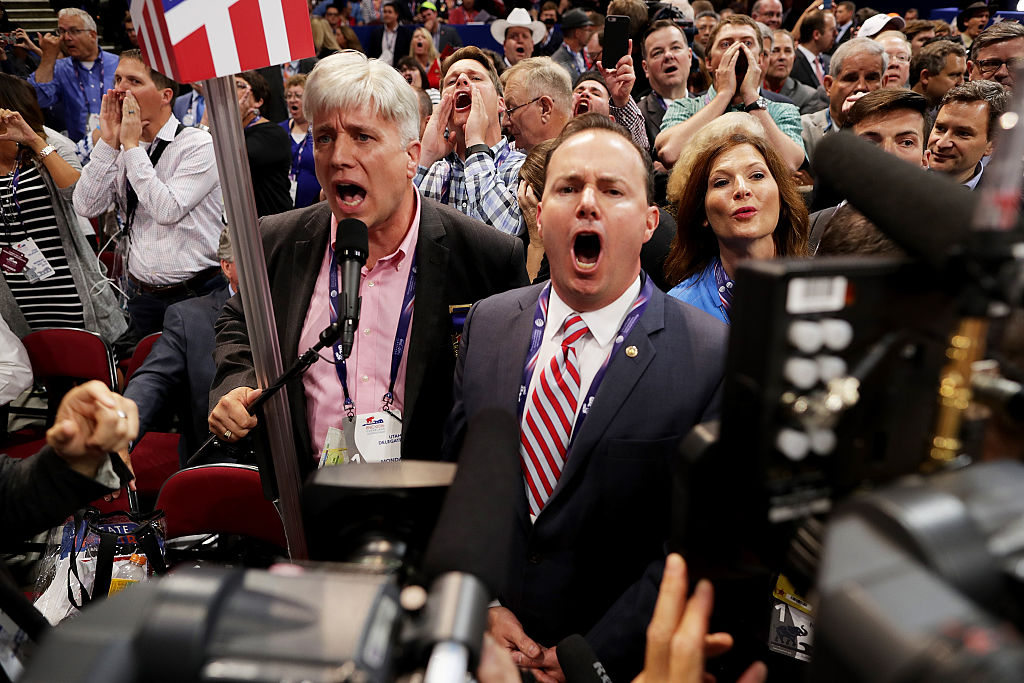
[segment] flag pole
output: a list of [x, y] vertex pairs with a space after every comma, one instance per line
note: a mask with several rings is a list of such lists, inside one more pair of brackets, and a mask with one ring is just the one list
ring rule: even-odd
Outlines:
[[[233, 76], [220, 76], [204, 81], [204, 96], [209, 110], [216, 158], [234, 257], [239, 276], [240, 291], [258, 386], [264, 387], [284, 372], [263, 250], [258, 227], [250, 170]], [[308, 555], [299, 499], [301, 485], [286, 392], [278, 392], [263, 407], [263, 427], [266, 431], [279, 494], [278, 506], [283, 519], [290, 557], [294, 559], [307, 559]], [[310, 454], [297, 454], [305, 458]]]

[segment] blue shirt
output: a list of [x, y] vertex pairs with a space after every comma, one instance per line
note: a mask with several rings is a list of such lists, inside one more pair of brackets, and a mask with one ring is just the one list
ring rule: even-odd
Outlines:
[[60, 104], [68, 137], [75, 141], [79, 141], [86, 136], [89, 114], [99, 114], [103, 94], [109, 89], [113, 88], [114, 74], [120, 59], [115, 55], [101, 50], [91, 69], [87, 69], [76, 60], [68, 57], [57, 60], [54, 66], [54, 77], [49, 83], [37, 83], [34, 73], [28, 80], [35, 88], [40, 107], [45, 108]]
[[668, 291], [668, 295], [680, 300], [712, 315], [726, 324], [730, 324], [730, 317], [721, 300], [714, 272], [715, 265], [721, 261], [716, 255], [707, 265], [703, 271], [692, 275]]

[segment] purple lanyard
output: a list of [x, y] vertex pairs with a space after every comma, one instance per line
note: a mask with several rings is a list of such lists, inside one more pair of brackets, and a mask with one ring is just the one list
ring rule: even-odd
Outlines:
[[[415, 297], [415, 287], [417, 271], [415, 252], [412, 259], [394, 344], [393, 345], [389, 387], [382, 399], [382, 410], [389, 413], [393, 402], [393, 394], [401, 361], [407, 341]], [[347, 367], [343, 356], [340, 341], [333, 346], [336, 363], [335, 368], [343, 389], [344, 399], [344, 410], [350, 421], [355, 418], [355, 405], [350, 396], [347, 384]], [[336, 323], [338, 319], [338, 296], [339, 292], [337, 268], [334, 264], [334, 249], [330, 248], [330, 260], [331, 264], [329, 282], [329, 303], [331, 324]]]
[[[17, 199], [17, 188], [20, 176], [21, 165], [22, 161], [20, 151], [15, 160], [15, 169], [11, 184], [11, 200], [17, 212], [17, 217], [20, 222], [21, 210], [20, 204]], [[6, 224], [6, 211], [4, 211], [4, 221]]]
[[[92, 71], [84, 69], [77, 60], [72, 60], [74, 67], [76, 78], [86, 106], [86, 126], [88, 123], [88, 115], [92, 113], [90, 101], [81, 78], [80, 69], [86, 72], [87, 76]], [[100, 89], [102, 95], [104, 83], [104, 78], [103, 53], [101, 51], [97, 58], [99, 65]], [[87, 130], [87, 133], [92, 132]]]
[[253, 126], [260, 122], [261, 118], [262, 118], [261, 115], [257, 115], [254, 119], [247, 124], [245, 125], [244, 129], [248, 129]]
[[[588, 414], [589, 410], [612, 359], [639, 320], [651, 298], [653, 291], [651, 279], [642, 273], [643, 283], [639, 294], [630, 307], [614, 341], [613, 345], [591, 383], [583, 402], [579, 415], [575, 421], [569, 443], [569, 448]], [[523, 373], [523, 377], [519, 392], [518, 405], [518, 416], [521, 421], [524, 411], [528, 392], [542, 343], [546, 323], [551, 284], [548, 282], [541, 291], [535, 313], [529, 351]]]

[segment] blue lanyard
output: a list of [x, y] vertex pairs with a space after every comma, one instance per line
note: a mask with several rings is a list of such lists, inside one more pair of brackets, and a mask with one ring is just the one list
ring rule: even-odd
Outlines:
[[[382, 399], [382, 410], [389, 413], [394, 398], [393, 394], [400, 364], [407, 342], [415, 297], [415, 287], [417, 271], [415, 252], [412, 257], [411, 264], [392, 352], [389, 387]], [[355, 405], [350, 396], [347, 383], [347, 368], [339, 342], [334, 343], [335, 368], [343, 389], [344, 399], [344, 410], [350, 421], [355, 418]], [[330, 248], [330, 258], [331, 264], [329, 282], [329, 303], [331, 324], [338, 321], [338, 268], [334, 265], [334, 249]]]
[[201, 122], [205, 103], [203, 97], [193, 90], [189, 108], [186, 115], [192, 114], [194, 118], [191, 125], [196, 125]]
[[[300, 168], [301, 158], [307, 143], [311, 137], [309, 125], [307, 122], [307, 131], [301, 143], [297, 143], [292, 139], [293, 150], [294, 149], [290, 175], [290, 180], [296, 180], [298, 176]], [[294, 120], [289, 122], [289, 131], [294, 130]]]
[[[591, 383], [582, 403], [582, 407], [573, 427], [569, 443], [570, 448], [588, 414], [589, 410], [612, 359], [641, 317], [653, 294], [653, 286], [650, 278], [641, 270], [643, 283], [639, 294], [630, 307], [614, 341], [613, 345]], [[535, 313], [528, 356], [524, 368], [522, 381], [519, 392], [518, 405], [518, 416], [521, 421], [523, 416], [529, 388], [536, 365], [544, 334], [551, 286], [549, 281], [541, 291]]]
[[247, 124], [245, 125], [244, 129], [248, 129], [261, 121], [262, 117], [261, 115], [257, 115], [254, 119]]
[[[11, 184], [11, 200], [17, 212], [17, 217], [20, 223], [21, 213], [20, 203], [17, 198], [17, 190], [20, 174], [22, 159], [20, 151], [15, 160], [15, 169]], [[4, 215], [6, 224], [6, 212], [5, 210]]]

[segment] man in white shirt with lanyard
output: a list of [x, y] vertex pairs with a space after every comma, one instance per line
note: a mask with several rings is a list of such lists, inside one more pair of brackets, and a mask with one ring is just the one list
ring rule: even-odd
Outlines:
[[100, 215], [115, 204], [124, 230], [121, 246], [126, 262], [127, 279], [124, 283], [131, 322], [129, 333], [135, 341], [162, 328], [164, 310], [172, 303], [210, 292], [224, 283], [216, 253], [222, 224], [222, 201], [211, 135], [207, 132], [182, 125], [172, 113], [174, 82], [145, 65], [138, 50], [124, 53], [115, 73], [115, 88], [103, 95], [100, 119], [101, 135], [74, 191], [74, 209], [86, 218]]
[[663, 295], [640, 268], [640, 249], [658, 226], [659, 212], [653, 201], [652, 163], [624, 129], [597, 113], [570, 120], [547, 157], [546, 181], [536, 218], [551, 266], [551, 282], [504, 293], [482, 301], [470, 311], [461, 341], [455, 388], [456, 403], [446, 429], [446, 451], [451, 458], [457, 455], [465, 425], [486, 409], [517, 411], [521, 427], [518, 458], [523, 475], [523, 496], [507, 514], [516, 516], [521, 535], [506, 541], [512, 545], [508, 590], [490, 611], [490, 632], [500, 645], [512, 651], [514, 660], [542, 681], [563, 680], [556, 656], [557, 642], [573, 633], [583, 633], [614, 680], [631, 680], [643, 666], [644, 630], [652, 614], [669, 526], [670, 458], [691, 427], [717, 415], [728, 330], [708, 315]]

